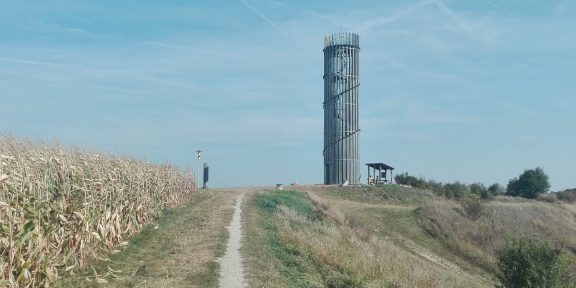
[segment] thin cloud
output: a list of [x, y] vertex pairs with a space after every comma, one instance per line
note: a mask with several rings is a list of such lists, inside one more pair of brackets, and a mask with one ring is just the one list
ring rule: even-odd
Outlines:
[[494, 41], [493, 33], [488, 30], [472, 26], [465, 18], [460, 16], [457, 12], [449, 8], [446, 3], [442, 0], [433, 0], [434, 5], [438, 8], [440, 12], [456, 24], [460, 28], [468, 33], [472, 38], [478, 38], [484, 44], [488, 44]]
[[491, 6], [497, 9], [502, 10], [504, 10], [501, 7], [491, 0], [485, 0], [483, 1], [487, 3]]
[[253, 6], [248, 3], [244, 0], [240, 0], [240, 2], [241, 2], [255, 13], [266, 22], [276, 29], [279, 30], [281, 30], [279, 26], [267, 17], [260, 11]]
[[443, 14], [456, 23], [463, 29], [472, 32], [474, 29], [470, 26], [468, 22], [466, 21], [461, 17], [453, 10], [449, 8], [443, 0], [434, 0], [432, 1], [435, 5], [440, 11]]
[[[384, 25], [400, 21], [406, 18], [418, 10], [431, 6], [436, 7], [440, 13], [455, 24], [459, 28], [467, 33], [472, 37], [478, 39], [485, 44], [488, 44], [494, 41], [494, 33], [481, 27], [476, 27], [473, 25], [466, 19], [453, 10], [442, 0], [426, 0], [400, 9], [389, 15], [368, 20], [354, 29], [353, 30], [360, 33], [365, 33], [378, 27]], [[483, 0], [489, 3], [494, 3], [489, 0]]]
[[339, 26], [341, 22], [341, 18], [337, 17], [333, 17], [322, 14], [309, 9], [307, 9], [280, 1], [276, 0], [268, 0], [271, 2], [283, 7], [286, 10], [292, 10], [296, 11], [301, 14], [306, 16], [310, 16], [314, 18], [315, 19], [323, 19], [333, 24], [337, 23]]
[[385, 16], [369, 20], [354, 30], [361, 33], [366, 32], [375, 28], [379, 26], [391, 23], [396, 22], [403, 19], [411, 14], [416, 11], [428, 5], [432, 4], [437, 0], [428, 0], [404, 8], [395, 12], [389, 16]]
[[34, 65], [49, 66], [47, 65], [54, 66], [63, 66], [57, 63], [42, 61], [31, 60], [23, 59], [25, 60], [20, 59], [16, 59], [0, 58], [0, 62], [16, 64]]

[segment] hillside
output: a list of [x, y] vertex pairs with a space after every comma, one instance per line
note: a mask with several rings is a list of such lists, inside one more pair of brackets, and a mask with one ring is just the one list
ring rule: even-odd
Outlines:
[[[247, 263], [252, 264], [251, 287], [264, 287], [267, 282], [275, 283], [279, 286], [287, 286], [297, 279], [298, 287], [487, 287], [494, 286], [495, 259], [494, 252], [504, 244], [507, 236], [520, 235], [559, 241], [573, 260], [576, 241], [576, 205], [549, 203], [501, 197], [483, 204], [480, 213], [472, 219], [459, 203], [439, 197], [428, 191], [393, 185], [379, 187], [329, 187], [323, 186], [293, 187], [300, 192], [285, 191], [259, 194], [251, 201], [255, 211], [251, 211], [252, 221], [247, 225], [255, 227], [247, 242]], [[270, 253], [257, 252], [258, 257], [251, 257], [262, 245], [269, 246]], [[263, 264], [261, 258], [272, 258]], [[576, 269], [572, 265], [571, 270], [573, 276]]]

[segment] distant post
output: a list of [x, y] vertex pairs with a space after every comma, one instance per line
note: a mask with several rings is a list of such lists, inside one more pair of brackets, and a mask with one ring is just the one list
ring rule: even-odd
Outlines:
[[206, 182], [207, 183], [209, 179], [209, 167], [207, 163], [204, 163], [203, 176], [203, 187], [201, 188], [207, 188]]
[[196, 150], [197, 158], [197, 180], [196, 187], [199, 187], [200, 181], [200, 164], [201, 154], [201, 150]]

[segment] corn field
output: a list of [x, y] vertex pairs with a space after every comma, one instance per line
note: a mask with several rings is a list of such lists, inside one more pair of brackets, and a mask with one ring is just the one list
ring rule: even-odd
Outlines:
[[0, 136], [0, 287], [47, 287], [62, 274], [87, 265], [92, 260], [104, 258], [112, 250], [127, 244], [126, 238], [140, 230], [143, 226], [162, 214], [165, 209], [186, 203], [196, 187], [192, 173], [167, 165], [156, 165], [126, 157], [119, 157], [65, 148], [59, 145], [31, 142]]

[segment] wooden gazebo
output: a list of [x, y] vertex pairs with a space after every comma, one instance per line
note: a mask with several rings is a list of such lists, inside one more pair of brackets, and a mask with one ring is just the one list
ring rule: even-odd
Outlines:
[[[378, 184], [393, 183], [393, 172], [394, 168], [390, 166], [383, 163], [367, 163], [368, 169], [368, 177], [367, 181], [369, 185]], [[370, 172], [372, 167], [372, 173]], [[387, 172], [390, 171], [390, 173]]]

